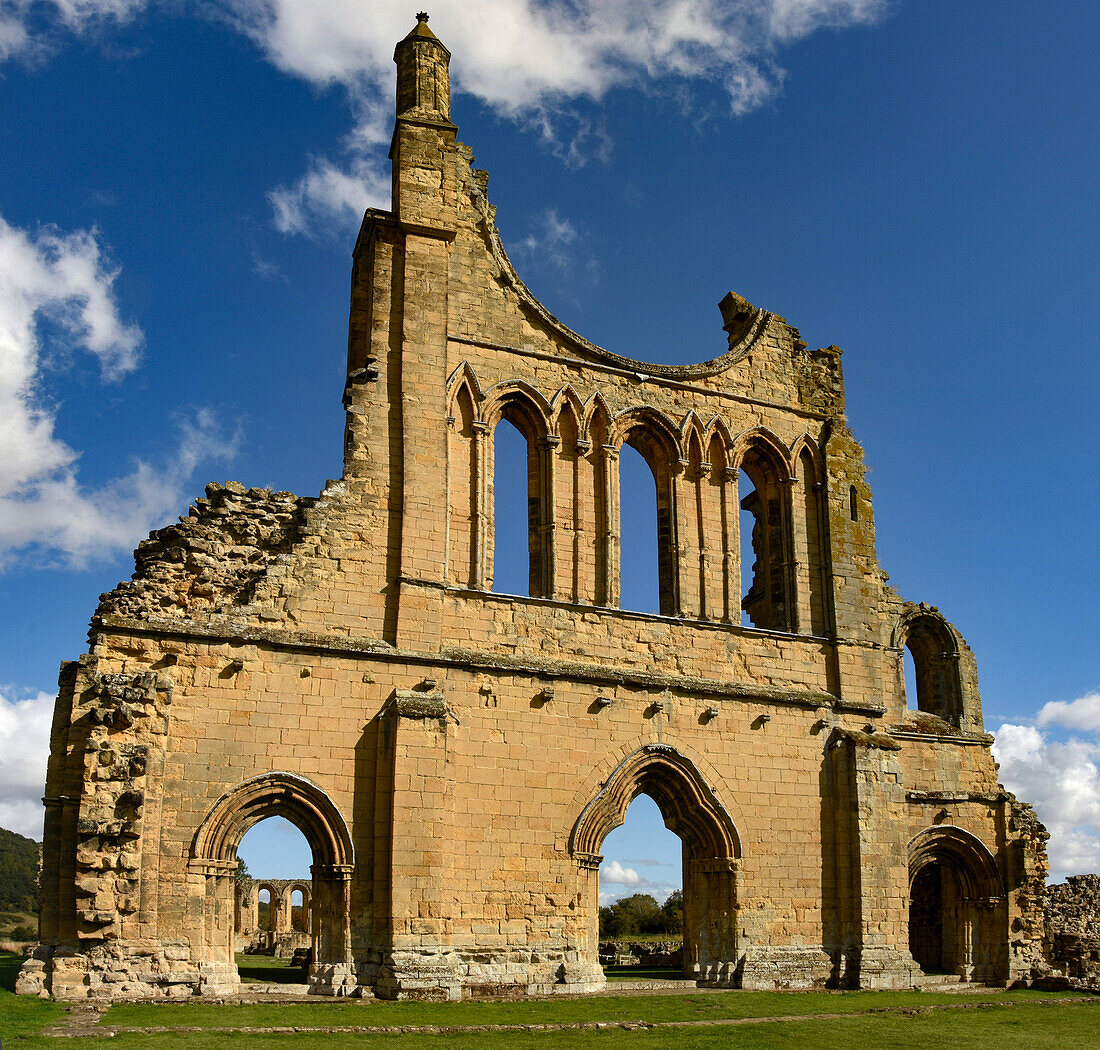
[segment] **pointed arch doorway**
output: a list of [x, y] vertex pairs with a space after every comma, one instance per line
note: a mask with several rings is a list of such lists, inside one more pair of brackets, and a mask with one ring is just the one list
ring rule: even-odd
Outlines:
[[629, 755], [619, 764], [579, 816], [570, 839], [570, 850], [581, 872], [590, 919], [586, 961], [589, 966], [598, 966], [598, 909], [600, 849], [608, 833], [623, 823], [630, 804], [643, 793], [656, 802], [665, 824], [683, 843], [684, 943], [684, 976], [706, 984], [733, 986], [739, 957], [737, 886], [741, 847], [735, 824], [690, 759], [667, 745], [648, 745]]
[[304, 836], [312, 852], [310, 916], [313, 959], [309, 977], [310, 991], [325, 994], [347, 994], [357, 985], [351, 957], [349, 885], [354, 868], [354, 854], [348, 827], [334, 804], [320, 788], [304, 778], [290, 773], [276, 772], [252, 778], [223, 795], [211, 809], [192, 840], [190, 868], [194, 878], [201, 878], [204, 892], [203, 944], [200, 954], [201, 992], [213, 994], [238, 987], [239, 981], [233, 954], [237, 850], [247, 830], [267, 817], [280, 816], [293, 823]]
[[979, 839], [960, 828], [942, 824], [919, 833], [909, 844], [910, 903], [909, 908], [909, 945], [911, 954], [924, 973], [954, 975], [962, 979], [981, 982], [1002, 980], [1007, 974], [1007, 959], [1004, 948], [1007, 941], [1007, 916], [1003, 882], [994, 857]]

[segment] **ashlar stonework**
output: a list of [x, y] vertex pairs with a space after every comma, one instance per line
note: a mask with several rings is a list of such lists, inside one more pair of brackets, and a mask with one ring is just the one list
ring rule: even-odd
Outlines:
[[[846, 424], [840, 350], [808, 348], [791, 324], [731, 292], [719, 304], [725, 339], [719, 356], [689, 367], [643, 363], [599, 348], [562, 325], [524, 287], [500, 243], [483, 173], [450, 120], [448, 52], [422, 19], [398, 46], [392, 211], [368, 210], [355, 246], [347, 369], [345, 471], [314, 499], [231, 485], [209, 487], [187, 516], [140, 545], [134, 578], [100, 599], [86, 655], [62, 667], [47, 780], [40, 950], [24, 969], [19, 989], [63, 998], [222, 995], [238, 989], [234, 959], [236, 848], [253, 823], [277, 813], [300, 827], [311, 847], [312, 990], [318, 993], [456, 998], [477, 992], [580, 992], [602, 988], [597, 931], [600, 845], [639, 793], [649, 793], [683, 844], [685, 974], [706, 984], [749, 988], [910, 987], [927, 971], [998, 983], [1029, 979], [1042, 954], [1046, 834], [1032, 811], [998, 784], [970, 649], [935, 607], [899, 598], [876, 560], [873, 503], [861, 449]], [[625, 444], [644, 456], [657, 486], [660, 614], [621, 610], [619, 454]], [[494, 592], [494, 430], [506, 419], [527, 439], [529, 596]], [[751, 515], [754, 564], [740, 564], [740, 515]], [[906, 705], [903, 651], [914, 655], [917, 696]]]

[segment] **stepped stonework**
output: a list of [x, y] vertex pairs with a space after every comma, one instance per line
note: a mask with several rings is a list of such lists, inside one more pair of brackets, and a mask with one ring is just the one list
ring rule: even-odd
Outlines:
[[[558, 321], [520, 281], [497, 234], [487, 183], [451, 121], [448, 52], [422, 18], [398, 47], [392, 209], [367, 211], [353, 254], [343, 475], [310, 498], [231, 484], [211, 487], [179, 523], [157, 531], [138, 548], [134, 578], [100, 599], [84, 656], [62, 667], [46, 786], [40, 948], [22, 971], [19, 990], [65, 998], [219, 996], [236, 991], [237, 849], [248, 828], [274, 814], [294, 822], [310, 845], [310, 988], [317, 993], [453, 999], [476, 993], [573, 993], [601, 989], [597, 891], [601, 844], [639, 793], [649, 794], [683, 844], [683, 974], [704, 984], [748, 988], [911, 988], [924, 971], [995, 983], [1027, 981], [1043, 971], [1045, 832], [1031, 808], [1001, 787], [983, 723], [974, 654], [936, 606], [905, 600], [890, 587], [876, 555], [874, 505], [863, 453], [846, 421], [840, 349], [810, 349], [788, 321], [729, 292], [693, 366], [653, 364], [599, 348]], [[621, 522], [639, 512], [620, 488], [619, 455], [629, 445], [646, 460], [656, 489], [657, 614], [621, 608]], [[527, 491], [528, 593], [494, 590], [494, 483]], [[527, 471], [494, 482], [495, 430], [505, 420], [527, 440]], [[915, 695], [905, 696], [904, 652], [916, 666]]]

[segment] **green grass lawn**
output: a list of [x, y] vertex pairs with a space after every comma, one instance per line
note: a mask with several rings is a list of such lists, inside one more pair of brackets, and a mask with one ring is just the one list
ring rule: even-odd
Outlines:
[[7, 952], [0, 952], [0, 1042], [5, 1048], [26, 1045], [22, 1040], [45, 1027], [58, 1022], [63, 1015], [64, 1009], [56, 1003], [14, 995], [15, 980], [23, 961], [22, 956]]
[[[981, 1003], [1010, 1002], [1019, 1007], [1041, 999], [1056, 998], [1057, 994], [1027, 990], [1007, 992], [990, 991], [986, 994], [957, 995], [914, 992], [732, 992], [665, 995], [622, 995], [579, 998], [446, 1003], [382, 1002], [366, 999], [319, 999], [306, 1003], [277, 1003], [225, 1005], [196, 1002], [119, 1004], [109, 1009], [103, 1023], [128, 1026], [178, 1026], [229, 1027], [274, 1026], [315, 1027], [330, 1025], [401, 1026], [414, 1025], [502, 1025], [599, 1022], [620, 1023], [635, 1021], [649, 1023], [720, 1020], [827, 1013], [865, 1013], [879, 1009], [920, 1007], [939, 1004], [977, 1006]], [[1094, 1015], [1100, 1038], [1100, 1000]]]
[[[383, 1044], [389, 1050], [485, 1050], [581, 1050], [662, 1050], [666, 1048], [781, 1050], [947, 1050], [1001, 1050], [1017, 1046], [1031, 1050], [1096, 1050], [1100, 1045], [1100, 1002], [1045, 1005], [1039, 1000], [1060, 998], [1052, 993], [1030, 991], [994, 992], [965, 996], [911, 992], [791, 993], [739, 992], [678, 995], [626, 995], [554, 1000], [515, 1000], [473, 1003], [382, 1003], [369, 1000], [316, 1000], [306, 1003], [226, 1005], [203, 1002], [126, 1004], [111, 1006], [99, 1023], [105, 1026], [199, 1028], [196, 1032], [122, 1032], [109, 1040], [83, 1038], [58, 1040], [36, 1034], [63, 1018], [64, 1006], [11, 994], [21, 958], [0, 954], [0, 1037], [6, 1050], [66, 1050], [85, 1047], [167, 1050], [202, 1050], [225, 1047], [227, 1027], [294, 1027], [295, 1033], [233, 1033], [234, 1050], [284, 1047], [288, 1050]], [[607, 1029], [386, 1034], [309, 1032], [318, 1026], [425, 1026], [545, 1024], [608, 1023]], [[628, 1030], [618, 1026], [631, 1023], [696, 1022], [684, 1027]], [[921, 1014], [915, 1009], [946, 1003], [958, 1008]], [[912, 1015], [872, 1011], [898, 1007], [915, 1010]], [[770, 1017], [794, 1017], [781, 1023], [751, 1020]], [[806, 1017], [817, 1014], [850, 1015], [826, 1019]], [[748, 1018], [745, 1024], [706, 1024]]]

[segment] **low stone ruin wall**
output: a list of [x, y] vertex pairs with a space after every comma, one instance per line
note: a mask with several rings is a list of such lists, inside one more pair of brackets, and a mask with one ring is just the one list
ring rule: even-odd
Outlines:
[[296, 951], [311, 948], [312, 942], [310, 934], [296, 930], [285, 933], [281, 932], [276, 934], [266, 931], [256, 931], [247, 946], [243, 950], [243, 954], [272, 956], [276, 958], [291, 958]]
[[1044, 983], [1056, 983], [1063, 986], [1100, 990], [1100, 874], [1071, 876], [1065, 883], [1047, 887], [1045, 906], [1046, 917], [1045, 940], [1046, 955], [1051, 971]]
[[683, 963], [683, 944], [681, 940], [673, 940], [656, 942], [624, 941], [604, 941], [599, 943], [599, 960], [601, 965], [652, 967], [662, 966], [681, 967]]

